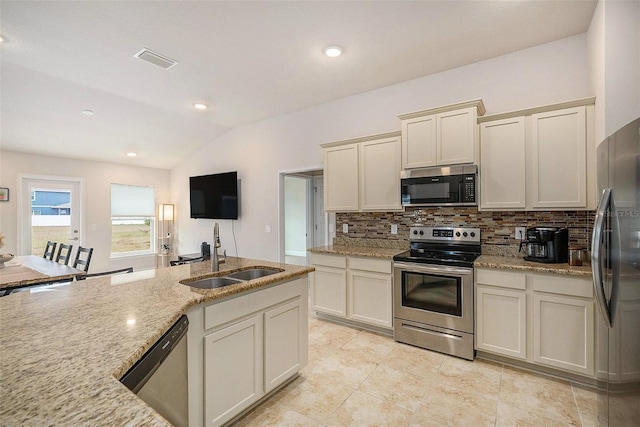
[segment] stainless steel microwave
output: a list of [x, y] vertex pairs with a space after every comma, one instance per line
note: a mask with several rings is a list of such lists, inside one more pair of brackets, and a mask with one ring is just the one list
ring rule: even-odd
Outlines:
[[477, 165], [458, 165], [456, 166], [427, 168], [406, 170], [401, 172], [401, 201], [403, 206], [477, 206], [478, 202], [477, 191]]

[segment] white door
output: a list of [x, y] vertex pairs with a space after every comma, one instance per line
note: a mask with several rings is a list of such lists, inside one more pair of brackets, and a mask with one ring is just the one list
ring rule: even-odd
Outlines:
[[59, 243], [71, 244], [76, 248], [82, 243], [81, 222], [82, 215], [81, 208], [81, 181], [71, 179], [57, 179], [49, 177], [44, 178], [32, 176], [21, 178], [21, 191], [18, 209], [19, 232], [18, 247], [18, 254], [30, 254], [42, 256], [47, 241], [53, 241]]

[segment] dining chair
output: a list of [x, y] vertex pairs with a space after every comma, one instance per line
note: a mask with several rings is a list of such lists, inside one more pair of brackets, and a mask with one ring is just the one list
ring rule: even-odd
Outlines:
[[92, 273], [81, 276], [77, 276], [77, 280], [84, 280], [88, 278], [110, 275], [125, 273], [123, 274], [132, 273], [133, 273], [133, 267], [126, 267], [128, 268], [124, 268], [113, 270], [95, 273]]
[[70, 259], [73, 246], [74, 245], [69, 245], [61, 243], [60, 243], [55, 261], [58, 263], [62, 262], [64, 265], [68, 265]]
[[44, 253], [43, 258], [51, 260], [53, 260], [54, 255], [57, 243], [51, 241], [47, 241], [47, 242]]
[[93, 251], [93, 248], [86, 248], [79, 245], [76, 255], [73, 266], [75, 268], [84, 271], [85, 273], [88, 272], [91, 259]]

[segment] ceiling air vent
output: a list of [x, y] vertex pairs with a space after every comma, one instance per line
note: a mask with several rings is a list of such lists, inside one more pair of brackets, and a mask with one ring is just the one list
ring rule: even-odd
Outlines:
[[172, 67], [178, 63], [178, 62], [169, 58], [152, 51], [146, 48], [144, 48], [133, 56], [135, 57], [160, 67], [164, 69], [168, 69]]

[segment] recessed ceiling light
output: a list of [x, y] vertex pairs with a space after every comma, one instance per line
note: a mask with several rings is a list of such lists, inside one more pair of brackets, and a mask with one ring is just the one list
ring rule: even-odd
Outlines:
[[137, 153], [133, 152], [128, 152], [126, 155], [129, 157], [136, 157], [137, 155]]
[[200, 110], [205, 110], [209, 107], [205, 104], [201, 103], [195, 103], [194, 106], [195, 109]]
[[86, 116], [93, 116], [95, 114], [94, 111], [90, 110], [82, 110], [82, 114]]
[[330, 46], [324, 49], [325, 56], [326, 55], [330, 57], [335, 57], [340, 56], [342, 52], [342, 48], [341, 48], [337, 46]]

